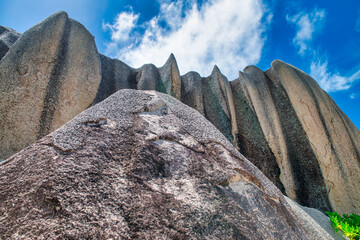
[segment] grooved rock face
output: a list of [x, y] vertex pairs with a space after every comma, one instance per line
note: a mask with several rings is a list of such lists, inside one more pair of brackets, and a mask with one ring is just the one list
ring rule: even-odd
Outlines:
[[320, 196], [327, 196], [331, 206], [335, 211], [346, 213], [355, 213], [360, 214], [360, 192], [357, 187], [360, 181], [360, 132], [343, 112], [339, 108], [327, 93], [323, 91], [315, 81], [309, 76], [303, 72], [281, 61], [274, 61], [267, 74], [277, 88], [283, 88], [288, 98], [288, 104], [292, 107], [291, 114], [297, 124], [289, 124], [291, 120], [282, 121], [288, 125], [284, 127], [289, 137], [288, 142], [293, 144], [288, 146], [288, 150], [297, 155], [299, 165], [293, 162], [293, 172], [296, 174], [301, 173], [297, 180], [298, 184], [308, 185], [313, 184], [318, 186], [308, 192], [316, 199], [320, 199]]
[[5, 159], [25, 147], [64, 124], [89, 106], [94, 100], [100, 80], [100, 63], [93, 37], [80, 23], [68, 18], [67, 14], [62, 11], [53, 15], [25, 32], [17, 42], [10, 49], [0, 63], [0, 147], [0, 157]]
[[10, 48], [0, 62], [0, 158], [4, 159], [33, 143], [38, 139], [61, 126], [76, 115], [90, 106], [102, 101], [120, 89], [154, 90], [171, 95], [197, 110], [204, 116], [246, 157], [251, 161], [285, 194], [302, 205], [316, 208], [323, 211], [334, 210], [343, 213], [360, 213], [360, 192], [356, 190], [360, 179], [360, 133], [347, 117], [311, 77], [294, 67], [277, 60], [273, 62], [271, 68], [265, 72], [253, 66], [246, 67], [236, 80], [229, 82], [216, 66], [210, 76], [202, 77], [194, 71], [180, 76], [175, 57], [171, 54], [167, 62], [159, 68], [152, 64], [146, 64], [135, 70], [119, 60], [109, 58], [97, 53], [93, 38], [82, 25], [69, 18], [66, 13], [62, 12], [53, 15], [26, 32], [16, 42], [17, 34], [6, 28], [0, 28], [0, 50], [5, 38]]
[[[167, 95], [154, 92], [146, 92], [131, 90], [122, 90], [82, 113], [64, 126], [0, 164], [0, 237], [4, 239], [12, 238], [23, 239], [41, 238], [48, 239], [68, 238], [85, 239], [169, 239], [307, 239], [315, 229], [305, 225], [294, 215], [295, 213], [281, 193], [260, 171], [234, 149], [222, 134], [199, 113]], [[318, 239], [330, 239], [324, 232], [317, 234]]]
[[[286, 194], [290, 197], [294, 199], [293, 188], [287, 186], [284, 188], [283, 184], [289, 184], [294, 181], [288, 181], [289, 178], [287, 168], [279, 170], [279, 166], [290, 166], [286, 164], [281, 165], [280, 163], [287, 160], [285, 144], [285, 140], [283, 138], [282, 129], [279, 123], [277, 112], [274, 106], [266, 80], [265, 74], [259, 69], [254, 66], [251, 66], [244, 69], [244, 72], [240, 74], [239, 78], [231, 82], [232, 91], [236, 113], [236, 121], [239, 133], [237, 141], [240, 151], [266, 175], [277, 187], [283, 191], [286, 189]], [[276, 159], [275, 154], [280, 156]], [[269, 145], [274, 146], [273, 150]], [[284, 156], [280, 155], [286, 153]]]

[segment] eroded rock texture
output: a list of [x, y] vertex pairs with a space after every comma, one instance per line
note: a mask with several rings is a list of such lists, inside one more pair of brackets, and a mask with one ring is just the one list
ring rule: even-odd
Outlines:
[[[343, 112], [339, 108], [327, 93], [323, 91], [312, 78], [303, 72], [281, 61], [274, 61], [270, 69], [266, 72], [276, 88], [286, 93], [286, 105], [280, 102], [282, 97], [274, 96], [278, 103], [278, 112], [287, 114], [282, 122], [284, 131], [288, 136], [287, 142], [290, 162], [293, 168], [293, 173], [297, 181], [295, 182], [298, 193], [297, 198], [301, 204], [302, 190], [308, 188], [309, 199], [314, 199], [314, 204], [325, 204], [326, 196], [331, 207], [336, 211], [348, 213], [353, 212], [360, 214], [360, 192], [356, 187], [360, 181], [360, 132]], [[315, 187], [305, 187], [311, 183]], [[281, 92], [278, 90], [273, 93]]]
[[252, 164], [234, 149], [231, 144], [215, 127], [196, 111], [167, 95], [161, 93], [132, 90], [121, 90], [105, 100], [85, 111], [56, 131], [38, 141], [0, 164], [0, 238], [5, 239], [277, 239], [309, 239], [315, 235], [319, 239], [332, 239], [320, 226], [314, 227], [302, 218], [303, 211], [298, 208], [296, 213], [279, 190]]
[[[239, 73], [239, 78], [229, 83], [225, 77], [216, 66], [210, 76], [205, 78], [194, 72], [187, 73], [181, 77], [181, 95], [180, 100], [192, 107], [202, 114], [220, 130], [224, 136], [261, 170], [280, 190], [292, 199], [305, 206], [314, 207], [323, 211], [335, 210], [346, 213], [355, 212], [359, 213], [360, 197], [355, 185], [360, 181], [359, 167], [360, 135], [358, 130], [342, 112], [333, 101], [318, 85], [311, 77], [294, 67], [277, 60], [273, 62], [272, 66], [266, 73], [254, 66], [249, 66]], [[136, 76], [137, 88], [145, 90], [157, 90], [168, 94], [172, 94], [169, 83], [166, 88], [163, 79], [172, 79], [169, 70], [166, 78], [157, 67], [148, 63], [141, 68], [133, 71]], [[176, 63], [171, 55], [165, 66]]]
[[17, 40], [21, 35], [21, 34], [10, 28], [2, 26], [0, 26], [0, 60], [3, 58], [10, 48]]
[[63, 125], [89, 106], [94, 100], [101, 79], [99, 57], [92, 35], [79, 23], [69, 18], [63, 11], [53, 15], [25, 32], [21, 37], [9, 50], [0, 63], [0, 157], [5, 159], [38, 139]]
[[277, 60], [273, 62], [271, 68], [265, 72], [254, 66], [246, 67], [236, 80], [229, 82], [216, 66], [209, 77], [202, 77], [194, 71], [181, 76], [175, 58], [172, 53], [164, 66], [158, 68], [152, 64], [146, 64], [137, 69], [131, 68], [119, 60], [109, 58], [97, 53], [93, 38], [82, 25], [69, 18], [63, 12], [54, 15], [29, 30], [12, 46], [0, 63], [0, 158], [5, 159], [50, 132], [61, 126], [80, 112], [95, 104], [100, 102], [121, 89], [155, 90], [173, 96], [195, 109], [204, 116], [246, 157], [252, 162], [285, 194], [302, 205], [323, 210], [335, 210], [342, 213], [360, 213], [360, 191], [356, 190], [360, 179], [360, 133], [347, 117], [310, 76], [292, 66]]

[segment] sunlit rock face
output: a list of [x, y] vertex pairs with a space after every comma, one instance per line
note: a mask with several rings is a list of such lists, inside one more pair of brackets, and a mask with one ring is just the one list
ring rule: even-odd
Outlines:
[[194, 71], [181, 76], [175, 58], [172, 54], [162, 68], [148, 63], [137, 69], [131, 67], [120, 61], [98, 54], [93, 38], [81, 24], [69, 18], [66, 13], [60, 12], [50, 17], [27, 31], [8, 49], [6, 55], [0, 60], [0, 118], [0, 158], [5, 159], [58, 128], [89, 107], [101, 102], [121, 89], [155, 90], [172, 96], [196, 110], [212, 123], [240, 152], [253, 163], [285, 194], [290, 198], [305, 206], [317, 208], [322, 211], [335, 210], [344, 213], [360, 213], [360, 193], [356, 187], [360, 180], [360, 132], [334, 102], [329, 95], [320, 88], [314, 79], [296, 68], [278, 60], [273, 61], [270, 69], [265, 72], [254, 66], [247, 66], [234, 81], [229, 81], [216, 66], [210, 76], [203, 77]]
[[36, 238], [51, 239], [230, 239], [311, 239], [332, 239], [328, 233], [308, 216], [305, 212], [285, 198], [279, 189], [267, 179], [263, 173], [237, 151], [221, 132], [198, 112], [170, 96], [153, 91], [128, 90], [119, 91], [100, 103], [83, 112], [59, 129], [9, 158], [0, 165], [0, 238], [32, 239]]
[[0, 125], [0, 158], [6, 158], [20, 150], [63, 125], [89, 106], [94, 100], [101, 78], [99, 57], [93, 36], [79, 23], [69, 18], [65, 12], [58, 12], [25, 32], [11, 47], [7, 53], [0, 61], [0, 114], [1, 118]]

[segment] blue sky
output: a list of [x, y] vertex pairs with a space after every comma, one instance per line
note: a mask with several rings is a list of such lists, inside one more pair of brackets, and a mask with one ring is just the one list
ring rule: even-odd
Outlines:
[[151, 62], [158, 66], [163, 65], [171, 52], [175, 54], [182, 75], [191, 70], [198, 71], [204, 76], [209, 75], [215, 63], [230, 80], [237, 78], [238, 72], [248, 65], [255, 65], [266, 71], [274, 59], [280, 59], [297, 67], [314, 77], [318, 82], [334, 99], [340, 107], [360, 129], [360, 0], [344, 0], [340, 1], [318, 0], [289, 1], [281, 0], [199, 0], [170, 1], [166, 0], [119, 0], [115, 1], [75, 0], [52, 1], [48, 0], [0, 0], [0, 25], [8, 26], [22, 33], [54, 12], [62, 10], [67, 11], [70, 17], [82, 23], [94, 35], [99, 52], [114, 58], [118, 58], [133, 67], [139, 67], [143, 64]]

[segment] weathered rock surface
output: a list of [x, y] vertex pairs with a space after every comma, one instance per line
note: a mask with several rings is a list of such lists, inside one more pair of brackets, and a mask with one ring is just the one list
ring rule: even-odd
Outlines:
[[0, 62], [0, 157], [5, 159], [45, 135], [61, 126], [85, 109], [93, 102], [100, 82], [100, 63], [93, 36], [79, 23], [69, 18], [65, 12], [58, 12], [25, 32], [21, 37], [10, 49]]
[[299, 221], [299, 215], [304, 214], [301, 210], [294, 212], [280, 191], [252, 164], [234, 149], [231, 144], [215, 127], [196, 111], [167, 95], [151, 91], [121, 90], [105, 100], [85, 111], [56, 131], [38, 141], [0, 164], [0, 238], [6, 239], [181, 239], [311, 239], [311, 232], [318, 231], [317, 239], [331, 239], [318, 225], [315, 230], [308, 224], [305, 229], [304, 221]]
[[173, 54], [171, 53], [168, 60], [167, 61], [164, 66], [159, 69], [159, 72], [161, 80], [165, 88], [165, 93], [166, 93], [180, 100], [181, 96], [181, 79], [179, 71], [176, 60]]
[[80, 24], [68, 18], [65, 13], [58, 13], [26, 32], [10, 49], [0, 64], [0, 157], [4, 159], [34, 142], [39, 138], [56, 129], [83, 110], [102, 101], [120, 89], [126, 88], [144, 90], [154, 90], [171, 95], [197, 110], [209, 120], [246, 157], [251, 161], [285, 194], [300, 204], [322, 210], [335, 210], [342, 213], [360, 213], [360, 191], [356, 190], [360, 179], [360, 132], [327, 94], [318, 85], [311, 77], [292, 66], [276, 60], [268, 71], [264, 72], [253, 66], [249, 66], [239, 73], [239, 78], [230, 83], [216, 66], [210, 76], [202, 77], [194, 71], [180, 76], [175, 57], [171, 54], [167, 62], [159, 68], [152, 64], [146, 64], [138, 69], [133, 69], [121, 61], [98, 54], [92, 37]]
[[112, 94], [121, 89], [136, 89], [137, 87], [136, 77], [137, 73], [131, 68], [124, 63], [119, 60], [109, 58], [99, 53], [101, 65], [101, 80], [96, 97], [93, 103], [94, 104], [98, 103], [105, 99]]
[[299, 205], [290, 199], [285, 197], [292, 210], [295, 212], [295, 216], [304, 228], [307, 233], [311, 236], [311, 239], [332, 239], [341, 240], [345, 239], [340, 232], [335, 232], [334, 228], [331, 225], [329, 218], [317, 209], [311, 208], [306, 207]]
[[315, 156], [312, 153], [310, 144], [307, 140], [306, 134], [302, 129], [293, 110], [285, 91], [280, 87], [276, 85], [258, 68], [252, 66], [246, 68], [239, 78], [232, 83], [234, 94], [236, 97], [237, 106], [239, 116], [244, 116], [238, 121], [240, 130], [244, 134], [239, 136], [240, 149], [244, 149], [244, 155], [249, 156], [250, 159], [279, 186], [280, 185], [278, 179], [280, 179], [287, 195], [301, 204], [308, 206], [315, 206], [323, 211], [331, 209], [328, 199], [325, 183]]
[[203, 97], [202, 88], [202, 79], [200, 75], [196, 72], [190, 72], [180, 77], [182, 78], [181, 79], [182, 85], [181, 96], [181, 101], [187, 105], [193, 108], [199, 112], [203, 115], [205, 114], [204, 111]]
[[0, 60], [3, 58], [10, 48], [18, 39], [21, 35], [21, 34], [10, 28], [2, 26], [0, 26]]
[[[311, 203], [306, 206], [320, 206], [326, 203], [325, 198], [328, 198], [329, 204], [335, 211], [360, 214], [360, 192], [357, 188], [360, 178], [360, 132], [343, 112], [339, 108], [327, 93], [321, 89], [317, 83], [309, 76], [303, 72], [279, 60], [273, 62], [271, 67], [266, 73], [276, 88], [286, 93], [287, 101], [282, 103], [278, 94], [272, 97], [278, 101], [278, 112], [282, 114], [284, 118], [282, 122], [284, 131], [288, 137], [287, 141], [290, 161], [292, 166], [299, 192], [296, 199], [301, 203], [303, 195], [308, 195]], [[276, 93], [281, 91], [272, 91]]]
[[232, 93], [227, 78], [222, 74], [217, 66], [214, 66], [213, 70], [210, 76], [204, 79], [202, 83], [203, 99], [205, 117], [217, 127], [225, 136], [228, 139], [236, 146], [236, 137], [237, 133], [236, 118], [234, 106], [232, 99]]

